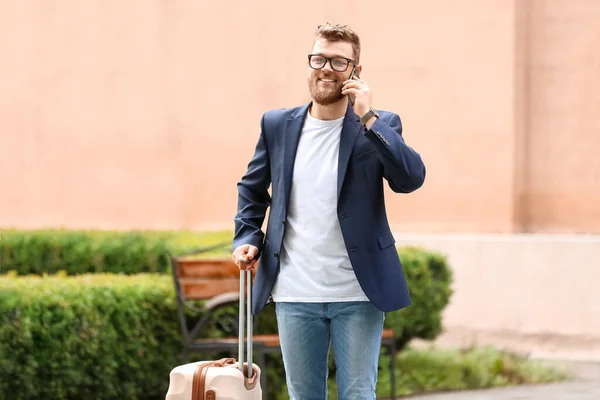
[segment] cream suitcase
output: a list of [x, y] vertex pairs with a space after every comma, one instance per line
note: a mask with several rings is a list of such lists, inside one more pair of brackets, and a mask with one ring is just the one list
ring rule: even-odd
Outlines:
[[[165, 400], [262, 400], [262, 389], [260, 383], [261, 370], [257, 365], [252, 363], [252, 326], [251, 301], [252, 271], [240, 271], [240, 302], [238, 360], [231, 358], [226, 358], [214, 361], [201, 361], [177, 366], [171, 371], [169, 377], [170, 381]], [[243, 361], [244, 331], [244, 291], [246, 279], [248, 283], [246, 307], [247, 343], [247, 363]], [[248, 363], [253, 367], [248, 369]]]

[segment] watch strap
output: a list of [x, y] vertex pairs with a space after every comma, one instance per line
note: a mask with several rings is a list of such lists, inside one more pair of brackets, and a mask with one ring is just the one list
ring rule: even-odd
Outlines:
[[367, 122], [369, 120], [374, 116], [378, 117], [378, 113], [372, 108], [370, 108], [368, 112], [363, 116], [361, 117], [360, 122], [364, 126]]

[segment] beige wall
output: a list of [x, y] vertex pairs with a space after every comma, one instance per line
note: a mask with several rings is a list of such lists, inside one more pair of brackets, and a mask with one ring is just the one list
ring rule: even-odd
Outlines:
[[451, 304], [444, 312], [446, 329], [468, 326], [475, 330], [502, 330], [532, 334], [552, 332], [566, 336], [575, 335], [595, 337], [600, 340], [600, 298], [597, 287], [600, 277], [600, 267], [600, 236], [577, 237], [557, 235], [436, 235], [409, 234], [401, 235], [399, 241], [401, 245], [419, 246], [436, 249], [446, 255], [453, 268], [455, 283]]
[[261, 114], [268, 108], [294, 106], [307, 100], [305, 58], [311, 47], [313, 28], [325, 20], [348, 23], [363, 37], [363, 77], [372, 87], [376, 106], [400, 113], [407, 142], [421, 152], [430, 174], [424, 187], [412, 196], [388, 196], [389, 214], [397, 231], [432, 232], [509, 232], [521, 230], [600, 233], [600, 147], [599, 100], [600, 3], [595, 0], [540, 0], [377, 1], [367, 12], [358, 1], [307, 1], [300, 4], [272, 0], [256, 2], [238, 0], [219, 2], [138, 0], [85, 2], [74, 0], [50, 2], [0, 0], [0, 226], [30, 227], [193, 229], [231, 228], [236, 205], [236, 184], [253, 152]]
[[437, 250], [446, 255], [453, 270], [454, 283], [452, 300], [443, 313], [444, 334], [437, 340], [441, 344], [468, 346], [474, 344], [493, 344], [521, 352], [575, 357], [583, 359], [589, 357], [600, 359], [600, 296], [597, 291], [600, 280], [600, 237], [596, 235], [535, 235], [397, 234], [399, 245], [418, 246]]
[[527, 212], [525, 216], [526, 225], [536, 231], [576, 231], [600, 232], [600, 16], [600, 2], [595, 0], [560, 1], [536, 0], [532, 2], [529, 32], [531, 45], [529, 57], [528, 113], [529, 135], [527, 146], [527, 167], [525, 172], [528, 188], [525, 198]]

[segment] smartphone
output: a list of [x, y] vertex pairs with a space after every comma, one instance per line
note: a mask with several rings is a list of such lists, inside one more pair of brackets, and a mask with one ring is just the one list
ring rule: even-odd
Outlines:
[[[359, 74], [356, 71], [356, 67], [353, 67], [353, 69], [350, 75], [349, 79], [353, 79], [354, 75], [355, 76], [359, 78]], [[350, 94], [347, 95], [351, 106], [355, 105], [354, 104], [354, 96]]]

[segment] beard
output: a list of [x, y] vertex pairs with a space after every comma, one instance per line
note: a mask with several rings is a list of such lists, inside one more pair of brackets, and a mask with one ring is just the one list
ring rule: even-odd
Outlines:
[[[310, 93], [314, 102], [321, 105], [328, 106], [341, 100], [345, 96], [341, 93], [342, 83], [335, 75], [325, 75], [320, 77], [316, 76], [310, 76], [308, 79]], [[319, 81], [321, 78], [326, 79], [332, 79], [336, 82], [326, 85]]]

